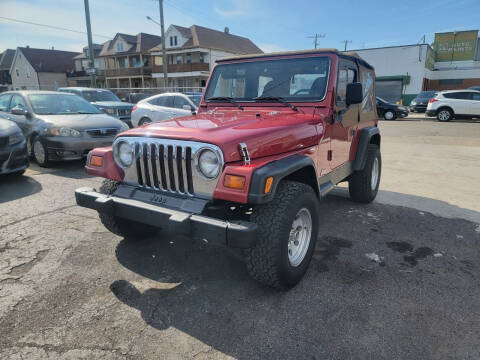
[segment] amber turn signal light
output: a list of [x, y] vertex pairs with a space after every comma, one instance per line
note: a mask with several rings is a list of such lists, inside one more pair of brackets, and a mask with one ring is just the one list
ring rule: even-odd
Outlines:
[[270, 192], [273, 184], [273, 177], [268, 177], [265, 184], [264, 193], [266, 194]]
[[226, 187], [236, 189], [240, 189], [238, 190], [244, 189], [245, 183], [246, 180], [244, 176], [230, 175], [226, 175], [224, 179], [224, 186]]
[[91, 155], [90, 164], [91, 166], [102, 167], [103, 165], [103, 157], [93, 155], [92, 157]]

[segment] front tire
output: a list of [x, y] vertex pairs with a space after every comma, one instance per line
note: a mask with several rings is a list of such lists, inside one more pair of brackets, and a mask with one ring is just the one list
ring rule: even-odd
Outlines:
[[367, 159], [363, 170], [357, 171], [350, 176], [349, 183], [349, 191], [351, 199], [356, 202], [363, 203], [369, 203], [374, 200], [378, 192], [381, 174], [381, 154], [378, 146], [374, 144], [369, 144], [367, 150]]
[[40, 138], [38, 136], [33, 139], [33, 143], [32, 148], [33, 156], [38, 165], [42, 167], [48, 167], [50, 164], [49, 156], [47, 147], [45, 145]]
[[312, 188], [306, 184], [290, 181], [281, 181], [273, 200], [266, 204], [255, 207], [250, 220], [259, 226], [258, 242], [251, 248], [246, 251], [247, 270], [251, 277], [263, 284], [279, 289], [287, 289], [292, 287], [300, 281], [308, 269], [318, 235], [319, 223], [319, 212], [318, 197]]
[[141, 126], [152, 123], [152, 120], [149, 118], [146, 117], [142, 118], [139, 122], [139, 126]]
[[437, 113], [437, 120], [441, 122], [446, 122], [450, 121], [453, 117], [453, 113], [450, 109], [446, 108], [441, 108]]
[[[136, 238], [141, 239], [153, 236], [157, 232], [157, 228], [134, 221], [99, 212], [99, 216], [102, 223], [109, 231], [119, 236], [126, 238]], [[100, 193], [107, 195], [112, 195], [120, 183], [110, 179], [103, 180], [103, 182], [99, 190]]]
[[395, 120], [396, 117], [394, 112], [390, 110], [387, 110], [384, 114], [384, 119], [387, 120]]

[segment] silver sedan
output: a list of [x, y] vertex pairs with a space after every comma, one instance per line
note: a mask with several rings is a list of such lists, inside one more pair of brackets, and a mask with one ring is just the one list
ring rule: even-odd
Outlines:
[[180, 93], [165, 93], [163, 94], [153, 96], [140, 101], [132, 110], [132, 126], [135, 127], [144, 125], [152, 122], [156, 122], [189, 115], [196, 112], [201, 99], [201, 94], [199, 93], [188, 94], [188, 95]]

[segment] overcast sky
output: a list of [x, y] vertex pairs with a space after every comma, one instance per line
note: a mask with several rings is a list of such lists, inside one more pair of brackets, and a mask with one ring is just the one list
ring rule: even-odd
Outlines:
[[[294, 0], [164, 0], [166, 26], [173, 24], [188, 26], [195, 24], [221, 30], [228, 25], [232, 34], [248, 37], [265, 51], [272, 51], [313, 48], [313, 39], [308, 37], [316, 33], [325, 34], [325, 38], [319, 39], [321, 47], [343, 48], [342, 40], [349, 40], [348, 49], [354, 49], [417, 43], [424, 34], [430, 42], [435, 32], [474, 29], [480, 28], [480, 0], [332, 0]], [[133, 34], [140, 32], [159, 34], [159, 26], [145, 19], [147, 15], [159, 20], [158, 0], [90, 0], [91, 19], [94, 42], [101, 43], [118, 32]], [[0, 16], [72, 29], [85, 32], [84, 0], [0, 0]], [[30, 47], [80, 51], [87, 42], [86, 35], [13, 22], [0, 18], [0, 52], [7, 48], [30, 45]]]

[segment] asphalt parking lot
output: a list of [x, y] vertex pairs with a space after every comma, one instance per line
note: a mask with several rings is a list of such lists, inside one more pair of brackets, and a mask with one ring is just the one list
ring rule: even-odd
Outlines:
[[366, 206], [348, 201], [345, 187], [339, 186], [322, 201], [320, 234], [312, 263], [304, 280], [290, 292], [280, 292], [259, 286], [249, 278], [238, 253], [181, 237], [160, 233], [154, 238], [141, 241], [120, 238], [106, 231], [94, 211], [75, 206], [73, 190], [82, 186], [99, 186], [101, 179], [85, 175], [82, 162], [56, 165], [46, 170], [33, 165], [22, 178], [0, 178], [0, 349], [0, 359], [27, 359], [51, 358], [74, 359], [184, 359], [480, 359], [480, 189], [480, 121], [443, 123], [407, 119], [381, 123], [383, 168], [380, 193], [376, 201]]

